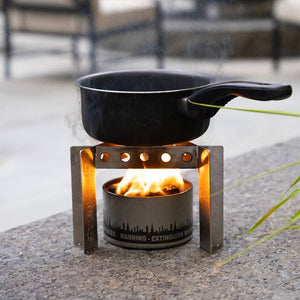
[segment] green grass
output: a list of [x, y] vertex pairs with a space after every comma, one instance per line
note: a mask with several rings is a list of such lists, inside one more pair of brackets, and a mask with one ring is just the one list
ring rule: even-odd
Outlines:
[[[270, 239], [282, 232], [286, 230], [300, 230], [300, 225], [296, 225], [300, 220], [300, 209], [289, 219], [289, 222], [283, 226], [272, 231], [271, 233], [257, 241], [241, 251], [233, 255], [225, 260], [215, 264], [215, 267], [220, 267], [224, 265], [229, 263], [235, 259], [243, 255]], [[300, 180], [300, 175], [286, 190], [281, 197], [276, 205], [275, 205], [252, 226], [244, 235], [252, 233], [256, 229], [263, 224], [263, 222], [267, 219], [274, 213], [283, 205], [300, 194], [300, 187], [296, 187]], [[229, 109], [229, 110], [259, 113], [269, 114], [293, 117], [300, 117], [300, 113], [284, 111], [263, 110], [251, 109], [232, 108], [228, 107], [206, 104], [196, 103], [189, 100], [190, 103], [201, 106], [222, 109]], [[245, 183], [263, 176], [276, 172], [295, 165], [300, 164], [300, 160], [291, 164], [280, 167], [257, 175], [246, 179], [230, 186], [221, 191], [214, 194], [217, 194]]]

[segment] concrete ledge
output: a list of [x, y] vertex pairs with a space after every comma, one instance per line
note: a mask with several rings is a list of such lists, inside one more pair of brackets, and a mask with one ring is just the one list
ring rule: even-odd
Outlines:
[[[300, 286], [299, 267], [299, 252], [300, 231], [286, 231], [248, 254], [221, 268], [214, 268], [214, 264], [224, 259], [255, 241], [264, 232], [274, 229], [287, 222], [287, 217], [291, 217], [296, 211], [296, 200], [292, 200], [277, 213], [259, 230], [251, 236], [236, 237], [248, 229], [272, 206], [276, 204], [284, 191], [299, 175], [300, 167], [298, 165], [250, 182], [225, 193], [225, 247], [214, 255], [209, 255], [199, 249], [198, 208], [196, 196], [194, 200], [194, 231], [193, 240], [186, 245], [170, 249], [154, 251], [127, 250], [113, 246], [102, 240], [102, 226], [99, 222], [100, 246], [97, 252], [91, 255], [84, 255], [82, 249], [73, 246], [71, 215], [69, 211], [23, 226], [0, 233], [0, 299], [299, 299]], [[225, 162], [225, 186], [268, 170], [299, 160], [300, 146], [300, 137], [288, 142], [245, 154]], [[196, 173], [192, 171], [185, 174], [186, 179], [196, 182]]]

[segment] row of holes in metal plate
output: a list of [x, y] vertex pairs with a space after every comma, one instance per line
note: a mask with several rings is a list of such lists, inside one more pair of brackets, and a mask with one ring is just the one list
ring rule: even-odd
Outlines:
[[[172, 157], [169, 153], [165, 152], [166, 153], [162, 153], [160, 158], [162, 162], [166, 163], [171, 161]], [[129, 153], [128, 153], [125, 152], [120, 155], [120, 160], [125, 163], [130, 161], [131, 158]], [[189, 162], [192, 160], [192, 156], [190, 153], [186, 152], [182, 154], [182, 160], [185, 162]], [[141, 161], [145, 162], [149, 160], [150, 159], [150, 155], [146, 152], [142, 152], [139, 157]], [[102, 152], [99, 157], [101, 161], [105, 162], [108, 161], [109, 161], [110, 157], [108, 153], [104, 152]]]

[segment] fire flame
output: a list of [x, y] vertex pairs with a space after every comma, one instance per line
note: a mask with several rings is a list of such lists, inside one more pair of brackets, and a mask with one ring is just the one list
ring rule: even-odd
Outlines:
[[116, 193], [120, 195], [131, 197], [146, 197], [161, 196], [173, 194], [181, 192], [184, 188], [185, 184], [179, 169], [129, 169], [121, 181], [121, 182], [116, 185]]

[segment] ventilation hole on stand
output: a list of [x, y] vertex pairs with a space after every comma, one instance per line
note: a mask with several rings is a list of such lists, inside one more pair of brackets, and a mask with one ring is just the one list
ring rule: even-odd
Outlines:
[[190, 153], [186, 152], [182, 155], [182, 160], [185, 162], [190, 162], [192, 159], [192, 155]]
[[140, 160], [144, 162], [148, 161], [150, 157], [148, 153], [144, 152], [140, 154]]
[[100, 160], [104, 162], [107, 162], [110, 158], [110, 157], [108, 153], [101, 153], [100, 156]]
[[171, 161], [171, 155], [168, 153], [163, 153], [161, 156], [161, 160], [166, 163]]
[[122, 153], [120, 157], [121, 161], [126, 163], [127, 162], [131, 161], [130, 160], [130, 154], [128, 153]]

